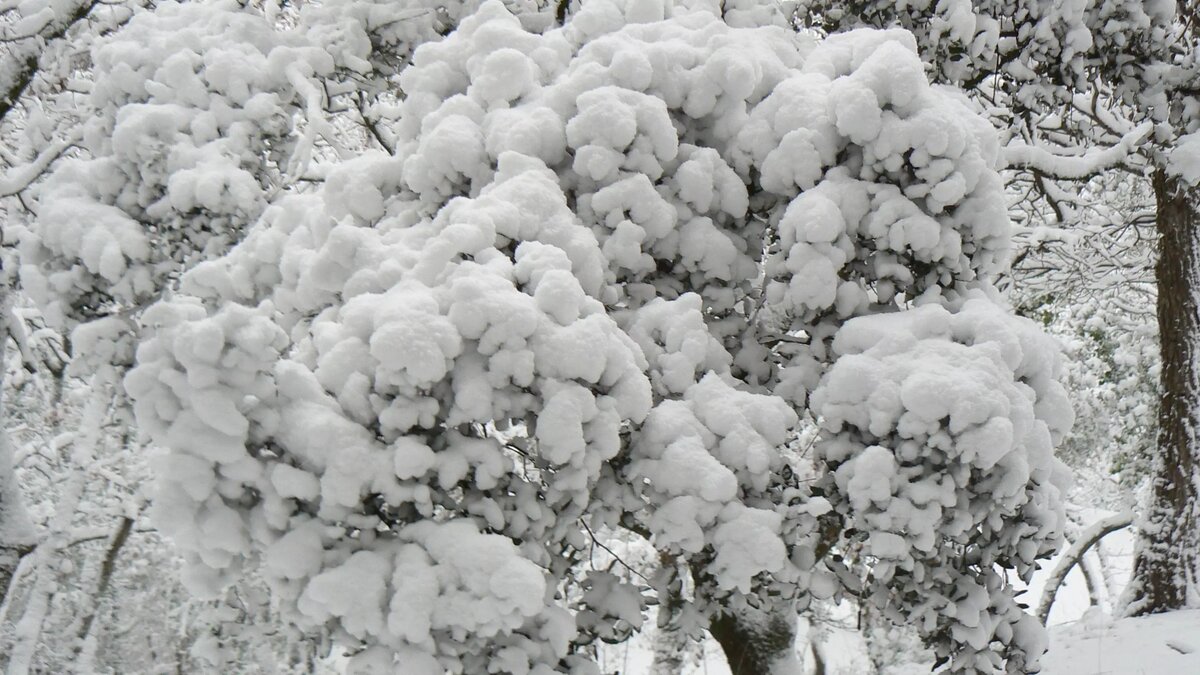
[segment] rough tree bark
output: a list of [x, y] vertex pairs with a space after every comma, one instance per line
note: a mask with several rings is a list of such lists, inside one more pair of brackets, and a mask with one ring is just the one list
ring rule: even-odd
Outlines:
[[732, 675], [789, 675], [800, 672], [800, 666], [793, 647], [796, 634], [797, 615], [795, 609], [786, 604], [779, 607], [771, 607], [767, 603], [762, 610], [747, 608], [740, 611], [730, 610], [713, 618], [709, 625], [710, 633], [723, 649]]
[[1200, 458], [1200, 340], [1200, 218], [1200, 191], [1160, 169], [1152, 176], [1156, 198], [1159, 259], [1156, 266], [1158, 290], [1157, 310], [1162, 362], [1158, 446], [1152, 469], [1152, 497], [1142, 528], [1126, 610], [1128, 615], [1146, 615], [1185, 607], [1195, 575], [1200, 541], [1197, 531], [1197, 471]]
[[668, 596], [660, 600], [658, 629], [653, 633], [653, 659], [648, 675], [682, 675], [694, 644], [678, 624], [675, 615], [684, 604], [684, 584], [686, 573], [675, 557], [664, 553], [659, 555], [659, 564], [664, 571], [675, 570]]

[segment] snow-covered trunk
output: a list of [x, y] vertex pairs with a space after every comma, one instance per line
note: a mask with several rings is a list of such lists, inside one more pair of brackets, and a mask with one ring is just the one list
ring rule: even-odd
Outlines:
[[3, 393], [5, 366], [4, 349], [7, 344], [9, 329], [6, 317], [12, 316], [8, 306], [11, 301], [10, 290], [7, 285], [0, 284], [0, 605], [2, 605], [21, 558], [32, 550], [35, 532], [25, 506], [15, 474], [14, 455], [7, 433]]
[[653, 659], [649, 675], [679, 675], [684, 672], [684, 667], [688, 657], [689, 642], [685, 633], [674, 625], [668, 625], [659, 628], [654, 634], [653, 641]]
[[657, 628], [653, 634], [653, 658], [649, 675], [680, 675], [684, 672], [686, 663], [691, 660], [697, 643], [690, 639], [678, 621], [678, 613], [688, 603], [684, 596], [687, 573], [679, 574], [684, 569], [676, 557], [662, 552], [659, 557], [659, 561], [664, 571], [671, 570], [676, 571], [671, 577], [675, 583], [667, 585], [670, 589], [660, 595], [659, 619]]
[[1190, 187], [1180, 179], [1159, 169], [1154, 175], [1160, 255], [1156, 268], [1158, 288], [1157, 308], [1162, 362], [1158, 446], [1152, 469], [1152, 494], [1136, 556], [1127, 613], [1131, 615], [1151, 614], [1184, 607], [1196, 570], [1200, 542], [1197, 535], [1198, 477], [1200, 450], [1200, 310], [1200, 190]]
[[732, 675], [797, 675], [802, 671], [794, 649], [797, 621], [797, 615], [794, 609], [787, 605], [774, 606], [765, 603], [762, 609], [743, 608], [729, 610], [713, 618], [709, 625], [710, 634], [722, 647]]

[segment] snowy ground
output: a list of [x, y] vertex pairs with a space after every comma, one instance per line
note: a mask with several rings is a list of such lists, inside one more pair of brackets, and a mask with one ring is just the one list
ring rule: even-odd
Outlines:
[[[1161, 615], [1113, 622], [1101, 613], [1093, 612], [1076, 621], [1052, 629], [1052, 648], [1043, 662], [1042, 675], [1200, 675], [1200, 609]], [[647, 643], [635, 641], [629, 648], [610, 653], [603, 672], [625, 675], [642, 675], [649, 672], [650, 656]], [[863, 655], [853, 636], [846, 634], [834, 638], [844, 644], [829, 650], [830, 655], [839, 655], [842, 660], [827, 665], [827, 675], [859, 675], [867, 671], [863, 666]], [[705, 645], [706, 659], [688, 672], [693, 675], [728, 675], [729, 671], [717, 646], [710, 642]], [[928, 673], [928, 669], [913, 665], [910, 674]]]
[[[1186, 611], [1114, 622], [1107, 613], [1107, 606], [1099, 610], [1089, 610], [1088, 594], [1081, 574], [1075, 570], [1060, 591], [1051, 616], [1051, 648], [1043, 662], [1043, 675], [1200, 675], [1200, 611]], [[1105, 554], [1115, 573], [1109, 583], [1122, 588], [1129, 576], [1134, 543], [1131, 531], [1127, 529], [1108, 536], [1103, 541]], [[1093, 517], [1097, 519], [1109, 514], [1098, 512]]]
[[1052, 648], [1044, 664], [1043, 675], [1200, 675], [1200, 609], [1134, 619], [1126, 619], [1113, 623], [1106, 616], [1090, 614], [1081, 620], [1057, 629], [1052, 634]]

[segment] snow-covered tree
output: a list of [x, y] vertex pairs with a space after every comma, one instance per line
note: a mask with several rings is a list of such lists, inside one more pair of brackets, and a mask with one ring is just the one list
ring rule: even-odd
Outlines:
[[[939, 78], [969, 87], [992, 111], [1000, 111], [1021, 143], [1009, 153], [1010, 164], [1030, 171], [1041, 192], [1053, 202], [1072, 196], [1052, 185], [1055, 178], [1080, 179], [1124, 163], [1146, 173], [1153, 186], [1158, 241], [1156, 266], [1158, 331], [1162, 362], [1156, 451], [1153, 458], [1151, 496], [1141, 522], [1141, 539], [1128, 612], [1151, 613], [1184, 607], [1193, 593], [1200, 563], [1200, 480], [1196, 480], [1200, 459], [1196, 356], [1200, 351], [1200, 309], [1196, 301], [1200, 274], [1196, 261], [1197, 165], [1197, 36], [1195, 9], [1187, 3], [1111, 0], [1065, 4], [1004, 0], [997, 2], [884, 3], [808, 0], [809, 17], [832, 31], [859, 25], [904, 26], [917, 32], [927, 60]], [[1070, 214], [1055, 206], [1060, 219]], [[1139, 157], [1129, 155], [1141, 143]]]
[[1087, 188], [1104, 195], [1083, 220], [1068, 228], [1049, 227], [1035, 218], [1014, 233], [1017, 251], [1011, 273], [1011, 297], [1018, 313], [1044, 323], [1048, 332], [1062, 339], [1067, 356], [1067, 387], [1076, 415], [1074, 427], [1059, 448], [1058, 456], [1075, 470], [1077, 503], [1118, 511], [1132, 506], [1134, 494], [1148, 484], [1150, 463], [1155, 452], [1160, 380], [1157, 336], [1153, 198], [1146, 180], [1125, 175], [1109, 175], [1094, 180]]
[[[956, 673], [1034, 670], [1045, 643], [1036, 621], [1020, 611], [1003, 568], [1025, 576], [1061, 539], [1063, 474], [1051, 448], [1070, 425], [1054, 343], [997, 303], [989, 281], [1004, 269], [1009, 233], [995, 133], [956, 97], [929, 85], [910, 33], [862, 31], [814, 43], [783, 25], [771, 8], [594, 0], [570, 14], [561, 28], [517, 18], [499, 2], [486, 3], [446, 37], [413, 50], [392, 116], [372, 123], [384, 148], [324, 162], [320, 187], [281, 186], [232, 250], [183, 274], [180, 294], [142, 313], [137, 366], [124, 381], [143, 429], [168, 450], [158, 465], [157, 519], [186, 553], [192, 587], [214, 593], [249, 566], [267, 579], [297, 625], [359, 648], [352, 669], [387, 672], [399, 661], [406, 672], [592, 672], [591, 645], [640, 628], [647, 594], [665, 598], [689, 574], [691, 596], [674, 606], [677, 624], [718, 638], [737, 673], [789, 672], [796, 609], [815, 599], [860, 594], [893, 620], [910, 621]], [[641, 534], [676, 565], [636, 585], [588, 564], [598, 533], [619, 528]], [[200, 174], [189, 164], [155, 175], [146, 198], [198, 226], [224, 212], [201, 200]], [[324, 68], [321, 51], [256, 49], [283, 91]], [[122, 276], [142, 263], [118, 243], [107, 269], [83, 270], [120, 294]], [[821, 421], [815, 477], [794, 442], [802, 416]], [[847, 574], [849, 557], [869, 564], [866, 582]], [[159, 22], [196, 10], [163, 5]], [[236, 185], [232, 179], [215, 187], [218, 207]]]

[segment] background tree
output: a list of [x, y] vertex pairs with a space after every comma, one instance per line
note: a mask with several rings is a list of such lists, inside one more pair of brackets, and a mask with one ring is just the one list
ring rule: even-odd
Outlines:
[[1044, 323], [1047, 331], [1062, 340], [1067, 356], [1067, 387], [1077, 416], [1074, 426], [1057, 453], [1076, 473], [1075, 503], [1117, 511], [1135, 506], [1144, 497], [1157, 439], [1160, 365], [1156, 314], [1154, 197], [1146, 180], [1118, 172], [1092, 180], [1086, 189], [1104, 196], [1068, 227], [1047, 226], [1036, 214], [1014, 234], [1017, 248], [1011, 282], [1011, 297], [1018, 313]]

